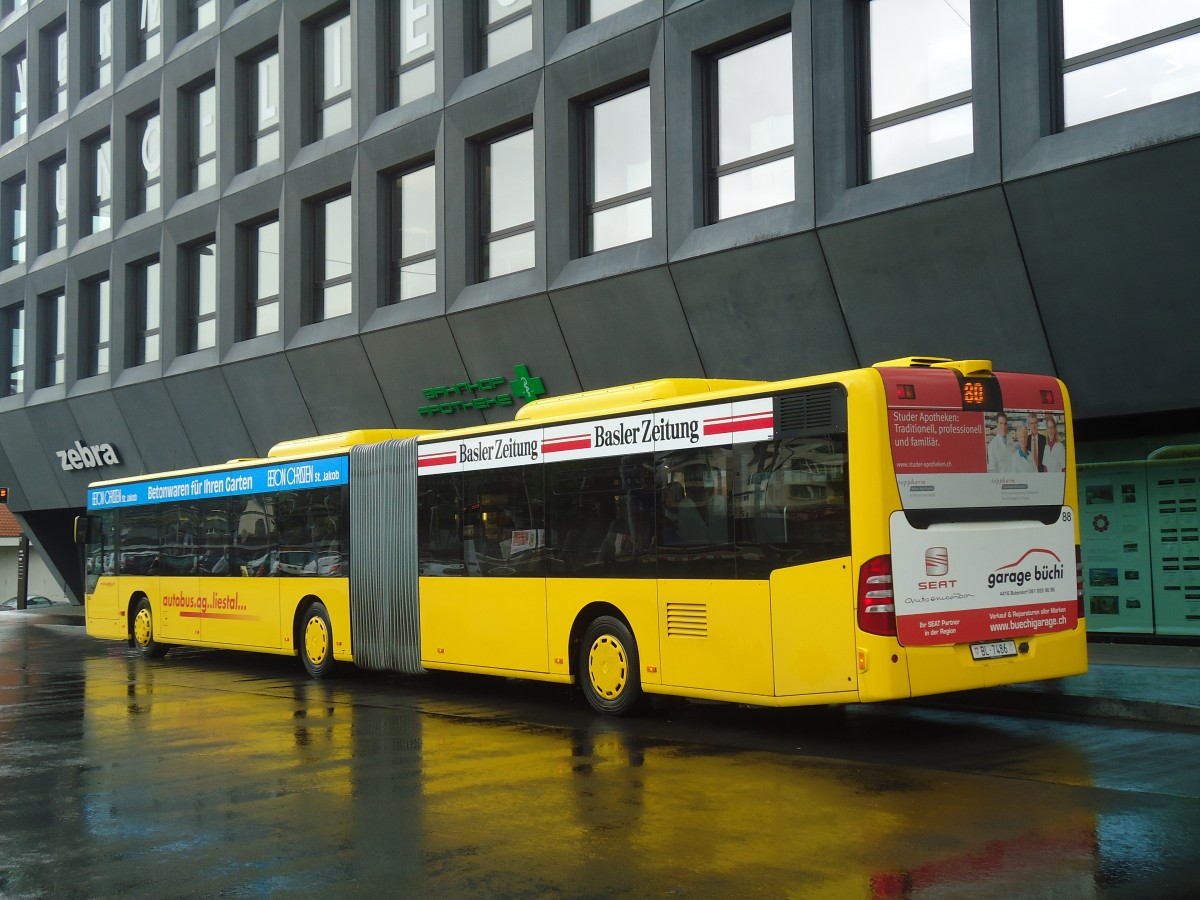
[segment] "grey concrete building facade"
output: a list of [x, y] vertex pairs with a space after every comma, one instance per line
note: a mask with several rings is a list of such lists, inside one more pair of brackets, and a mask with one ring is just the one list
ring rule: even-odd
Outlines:
[[[1054, 373], [1072, 389], [1080, 461], [1139, 459], [1161, 444], [1200, 444], [1200, 389], [1185, 370], [1200, 330], [1200, 89], [1066, 125], [1067, 74], [1138, 50], [1137, 40], [1070, 56], [1060, 0], [960, 0], [967, 35], [967, 89], [916, 105], [901, 117], [871, 116], [872, 86], [904, 74], [872, 71], [871, 4], [857, 0], [655, 0], [616, 4], [562, 0], [126, 0], [4, 0], [0, 25], [0, 177], [5, 225], [0, 231], [0, 359], [10, 379], [0, 402], [0, 483], [10, 487], [10, 505], [73, 595], [80, 589], [71, 531], [89, 481], [264, 455], [277, 441], [366, 427], [446, 427], [512, 418], [512, 406], [427, 415], [425, 388], [508, 378], [522, 365], [555, 395], [666, 376], [772, 379], [844, 369], [910, 354], [992, 359], [997, 369]], [[790, 135], [728, 168], [721, 157], [720, 60], [782, 34], [790, 63], [771, 75], [789, 87]], [[591, 217], [614, 207], [597, 193], [598, 103], [644, 90], [648, 157], [628, 194], [646, 213], [636, 237], [593, 253]], [[954, 109], [968, 117], [968, 152], [872, 177], [872, 131]], [[719, 180], [765, 163], [784, 167], [790, 195], [734, 216], [721, 216]], [[433, 198], [414, 265], [401, 244], [404, 175], [426, 172]], [[528, 175], [515, 183], [532, 213], [498, 215], [500, 151], [515, 134], [530, 148]], [[1157, 27], [1147, 47], [1173, 42], [1187, 55], [1200, 22], [1197, 18]], [[500, 246], [532, 255], [506, 271]], [[412, 271], [432, 290], [396, 287]], [[261, 267], [277, 247], [277, 272], [264, 279]]]

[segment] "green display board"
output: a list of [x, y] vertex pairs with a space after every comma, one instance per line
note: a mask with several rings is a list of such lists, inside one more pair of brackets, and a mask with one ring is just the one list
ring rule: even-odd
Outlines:
[[1154, 634], [1152, 553], [1147, 529], [1147, 492], [1144, 466], [1124, 468], [1079, 469], [1081, 554], [1085, 608], [1088, 631], [1139, 634]]
[[1200, 461], [1156, 461], [1080, 466], [1079, 474], [1081, 553], [1086, 614], [1089, 632], [1200, 636]]
[[1200, 635], [1200, 517], [1197, 512], [1200, 482], [1200, 462], [1151, 464], [1147, 470], [1149, 487], [1149, 534], [1156, 574], [1155, 597], [1155, 624], [1157, 634], [1191, 636]]

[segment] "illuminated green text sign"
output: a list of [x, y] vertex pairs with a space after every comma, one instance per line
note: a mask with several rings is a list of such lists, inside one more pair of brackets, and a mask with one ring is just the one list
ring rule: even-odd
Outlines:
[[483, 378], [473, 382], [465, 382], [424, 388], [421, 393], [429, 403], [418, 408], [419, 414], [423, 416], [451, 415], [461, 412], [499, 407], [515, 406], [519, 399], [529, 402], [546, 393], [543, 380], [530, 374], [527, 365], [518, 365], [513, 368], [516, 376], [512, 381], [503, 377]]

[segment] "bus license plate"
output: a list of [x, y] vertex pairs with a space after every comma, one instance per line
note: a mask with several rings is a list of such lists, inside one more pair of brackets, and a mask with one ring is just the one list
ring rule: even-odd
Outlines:
[[1017, 655], [1015, 642], [1010, 640], [972, 644], [970, 648], [973, 660], [982, 660], [1008, 657]]

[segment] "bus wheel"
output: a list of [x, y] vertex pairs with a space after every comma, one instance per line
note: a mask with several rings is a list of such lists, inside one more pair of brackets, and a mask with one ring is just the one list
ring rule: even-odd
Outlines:
[[585, 633], [581, 643], [578, 670], [580, 683], [587, 701], [595, 711], [607, 715], [619, 716], [633, 712], [641, 697], [640, 673], [636, 643], [630, 630], [619, 618], [603, 616], [594, 620]]
[[143, 597], [138, 602], [135, 609], [132, 626], [132, 644], [143, 658], [155, 658], [163, 656], [167, 652], [168, 646], [154, 639], [153, 616], [149, 600]]
[[300, 639], [299, 644], [300, 654], [305, 668], [313, 678], [321, 678], [329, 674], [333, 666], [333, 653], [332, 630], [326, 607], [319, 601], [310, 605], [305, 612], [300, 624]]

